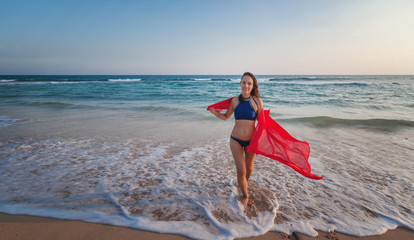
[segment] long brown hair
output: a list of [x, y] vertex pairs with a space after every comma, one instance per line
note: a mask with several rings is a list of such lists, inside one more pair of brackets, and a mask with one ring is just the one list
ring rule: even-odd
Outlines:
[[[253, 82], [253, 88], [250, 94], [251, 96], [260, 97], [259, 88], [257, 80], [255, 76], [250, 72], [246, 72], [242, 75], [241, 80], [244, 76], [248, 76], [252, 78]], [[239, 102], [243, 102], [244, 101], [241, 93], [239, 96]]]

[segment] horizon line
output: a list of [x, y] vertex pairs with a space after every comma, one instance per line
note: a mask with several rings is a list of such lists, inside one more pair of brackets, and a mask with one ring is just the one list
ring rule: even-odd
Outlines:
[[[53, 74], [49, 73], [47, 74], [0, 74], [0, 76], [106, 76], [112, 76], [167, 76], [188, 76], [207, 75], [214, 76], [221, 75], [238, 76], [243, 74]], [[311, 76], [309, 75], [316, 76], [410, 76], [414, 75], [414, 73], [410, 74], [253, 74], [256, 76], [293, 76], [291, 75], [300, 76]]]

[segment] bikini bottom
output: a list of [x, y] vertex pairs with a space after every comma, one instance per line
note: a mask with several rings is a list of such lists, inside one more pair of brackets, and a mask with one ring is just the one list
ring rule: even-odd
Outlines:
[[245, 148], [250, 144], [250, 140], [246, 141], [247, 140], [241, 140], [236, 138], [232, 136], [229, 137], [234, 140], [240, 144], [243, 148]]

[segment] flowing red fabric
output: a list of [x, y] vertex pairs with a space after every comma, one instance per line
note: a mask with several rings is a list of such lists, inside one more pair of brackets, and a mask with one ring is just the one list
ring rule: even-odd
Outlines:
[[[247, 151], [262, 155], [287, 165], [306, 177], [317, 180], [324, 178], [311, 173], [311, 167], [308, 161], [310, 151], [310, 147], [308, 143], [303, 141], [300, 141], [294, 138], [274, 120], [270, 116], [270, 110], [262, 110], [259, 117], [258, 123], [255, 129], [249, 146]], [[232, 98], [226, 100], [209, 106], [207, 109], [208, 110], [212, 107], [219, 111], [226, 109], [230, 106], [231, 100]]]
[[262, 155], [287, 165], [306, 177], [317, 180], [324, 178], [311, 173], [311, 167], [308, 161], [310, 151], [310, 147], [308, 143], [303, 141], [300, 141], [294, 138], [274, 120], [269, 115], [271, 110], [263, 110], [260, 115], [259, 120], [247, 151]]
[[223, 110], [227, 110], [229, 107], [231, 103], [233, 97], [228, 99], [227, 99], [223, 101], [216, 103], [212, 105], [208, 106], [207, 110], [211, 109], [209, 108], [213, 108], [218, 112], [219, 112]]

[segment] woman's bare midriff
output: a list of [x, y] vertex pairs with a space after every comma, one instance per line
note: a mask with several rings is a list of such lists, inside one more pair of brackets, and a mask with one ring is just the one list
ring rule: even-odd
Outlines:
[[252, 138], [255, 127], [255, 121], [247, 120], [236, 120], [235, 123], [235, 125], [232, 131], [231, 135], [236, 138], [241, 140], [245, 140], [248, 141]]

